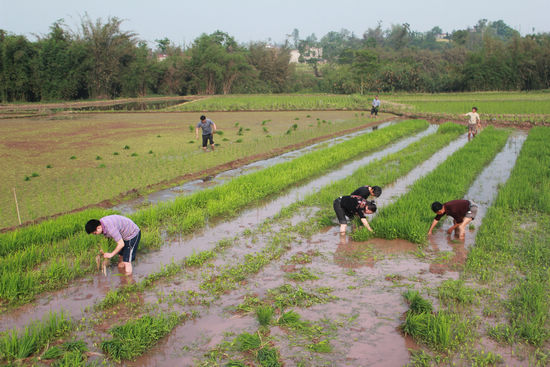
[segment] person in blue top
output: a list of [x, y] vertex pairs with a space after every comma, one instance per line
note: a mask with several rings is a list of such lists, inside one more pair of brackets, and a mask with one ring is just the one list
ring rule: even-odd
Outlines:
[[212, 151], [214, 151], [214, 146], [213, 135], [216, 131], [216, 127], [215, 123], [203, 115], [200, 117], [200, 121], [197, 125], [195, 130], [196, 134], [196, 139], [198, 139], [198, 133], [200, 127], [202, 130], [202, 148], [205, 152], [207, 149], [207, 143], [209, 140], [211, 147]]
[[376, 95], [372, 103], [371, 114], [371, 119], [372, 117], [376, 118], [379, 110], [380, 105], [380, 101], [378, 97], [378, 95]]

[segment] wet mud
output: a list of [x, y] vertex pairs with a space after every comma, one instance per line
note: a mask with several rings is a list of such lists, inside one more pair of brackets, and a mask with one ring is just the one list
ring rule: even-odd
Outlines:
[[167, 201], [171, 201], [180, 196], [188, 195], [203, 189], [220, 185], [236, 177], [270, 167], [274, 165], [292, 160], [305, 154], [322, 148], [326, 148], [364, 134], [395, 124], [396, 120], [385, 122], [363, 130], [320, 142], [270, 158], [250, 163], [236, 168], [223, 171], [217, 174], [207, 175], [199, 179], [189, 181], [183, 184], [155, 192], [115, 206], [112, 209], [119, 211], [124, 214], [130, 214], [143, 205], [153, 205]]
[[[468, 248], [474, 244], [476, 231], [496, 195], [498, 186], [508, 178], [526, 134], [518, 132], [512, 135], [504, 148], [475, 181], [466, 197], [480, 204], [474, 230], [466, 232], [466, 241], [459, 241], [446, 235], [447, 222], [435, 232], [427, 249], [428, 257], [416, 257], [417, 245], [401, 240], [392, 241], [377, 239], [361, 242], [351, 241], [347, 235], [341, 235], [336, 225], [307, 238], [297, 238], [281, 258], [270, 263], [257, 274], [250, 277], [235, 290], [211, 300], [210, 306], [188, 304], [184, 307], [172, 306], [181, 311], [197, 310], [201, 315], [178, 326], [143, 356], [132, 362], [125, 362], [124, 366], [192, 366], [205, 359], [204, 355], [230, 335], [257, 331], [258, 323], [254, 315], [237, 314], [232, 311], [248, 294], [262, 298], [269, 289], [288, 283], [305, 288], [330, 287], [337, 300], [307, 308], [296, 309], [305, 321], [333, 320], [340, 323], [335, 336], [329, 340], [334, 351], [327, 354], [304, 354], [303, 348], [297, 348], [289, 343], [286, 331], [274, 326], [271, 332], [286, 366], [294, 366], [310, 357], [309, 365], [368, 366], [406, 365], [410, 358], [409, 349], [419, 348], [411, 339], [403, 336], [400, 330], [402, 315], [409, 309], [402, 295], [408, 289], [421, 289], [426, 286], [434, 287], [447, 279], [456, 279], [467, 255]], [[144, 255], [135, 266], [133, 280], [139, 280], [172, 260], [178, 262], [194, 252], [212, 249], [219, 240], [237, 236], [235, 245], [212, 263], [214, 267], [240, 262], [245, 254], [259, 251], [269, 239], [269, 233], [247, 238], [242, 232], [260, 224], [296, 200], [374, 160], [401, 149], [421, 137], [433, 132], [433, 129], [391, 145], [382, 151], [361, 158], [253, 208], [242, 211], [237, 218], [224, 222], [212, 223], [203, 231], [191, 236], [182, 236], [170, 239], [161, 250]], [[110, 268], [107, 277], [97, 275], [76, 282], [69, 288], [42, 298], [34, 304], [1, 316], [0, 325], [2, 330], [15, 326], [22, 326], [50, 310], [65, 309], [74, 317], [81, 317], [85, 307], [99, 301], [109, 289], [120, 287], [122, 278]], [[404, 194], [415, 180], [423, 176], [466, 142], [463, 136], [401, 179], [384, 189], [384, 195], [376, 203], [382, 207]], [[201, 270], [191, 270], [143, 295], [143, 303], [154, 303], [167, 294], [178, 291], [199, 290]], [[296, 283], [286, 279], [285, 274], [298, 271], [304, 267], [320, 275], [320, 279]], [[290, 223], [298, 223], [313, 214], [309, 211], [290, 219]], [[312, 262], [292, 262], [292, 256], [307, 254]], [[454, 265], [448, 261], [452, 257]]]
[[[162, 266], [171, 262], [178, 263], [193, 253], [213, 249], [221, 239], [232, 237], [243, 230], [253, 228], [268, 218], [274, 216], [284, 207], [289, 205], [298, 199], [328, 184], [332, 181], [346, 176], [361, 166], [386, 155], [400, 150], [415, 141], [435, 131], [438, 126], [432, 126], [425, 131], [392, 144], [382, 150], [372, 153], [341, 166], [335, 170], [313, 180], [303, 185], [288, 191], [276, 198], [259, 204], [251, 208], [243, 210], [238, 217], [228, 221], [208, 223], [205, 229], [191, 235], [166, 238], [164, 243], [160, 250], [146, 254], [142, 252], [135, 262], [131, 281], [138, 281], [155, 271], [160, 270]], [[120, 275], [116, 266], [107, 267], [107, 275], [103, 276], [99, 271], [97, 275], [75, 280], [68, 288], [42, 296], [33, 304], [25, 306], [25, 312], [18, 309], [12, 312], [19, 317], [12, 317], [10, 312], [0, 315], [0, 331], [15, 327], [22, 327], [34, 319], [39, 318], [51, 311], [63, 309], [69, 313], [72, 317], [79, 318], [84, 307], [95, 303], [102, 299], [109, 290], [122, 286], [128, 278]]]
[[475, 237], [479, 228], [488, 209], [496, 198], [498, 191], [498, 187], [507, 181], [524, 142], [527, 136], [527, 132], [522, 130], [515, 130], [510, 136], [503, 149], [497, 154], [493, 160], [480, 174], [472, 184], [464, 199], [471, 200], [478, 204], [478, 212], [476, 217], [467, 227], [464, 240], [459, 239], [455, 233], [449, 235], [446, 231], [452, 224], [452, 218], [446, 218], [430, 238], [430, 245], [434, 252], [447, 252], [455, 254], [445, 261], [434, 263], [432, 271], [442, 274], [446, 271], [454, 271], [461, 270], [466, 260], [468, 249], [475, 244]]

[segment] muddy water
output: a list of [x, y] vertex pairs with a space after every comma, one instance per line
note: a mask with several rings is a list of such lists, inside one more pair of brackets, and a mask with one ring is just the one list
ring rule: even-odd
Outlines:
[[235, 169], [228, 170], [214, 176], [210, 176], [197, 180], [193, 180], [177, 186], [167, 189], [158, 191], [136, 199], [122, 203], [114, 207], [114, 209], [124, 214], [129, 214], [136, 211], [140, 206], [152, 204], [153, 205], [167, 201], [171, 201], [178, 197], [190, 194], [208, 187], [213, 187], [224, 183], [236, 177], [263, 169], [281, 163], [286, 162], [318, 149], [332, 146], [361, 135], [395, 124], [398, 120], [392, 120], [360, 131], [338, 137], [325, 141], [313, 144], [304, 148], [288, 152], [272, 158], [251, 163]]
[[506, 182], [509, 177], [518, 155], [527, 136], [527, 132], [522, 130], [515, 130], [510, 136], [503, 149], [497, 154], [493, 160], [481, 173], [476, 179], [463, 199], [472, 200], [478, 204], [478, 212], [476, 217], [471, 223], [474, 228], [466, 231], [465, 239], [461, 242], [454, 236], [448, 236], [445, 229], [452, 225], [452, 218], [447, 218], [433, 235], [430, 241], [433, 248], [442, 251], [452, 251], [457, 248], [464, 248], [464, 251], [474, 244], [477, 231], [488, 209], [492, 204], [498, 192], [498, 186]]
[[138, 257], [134, 267], [134, 272], [130, 280], [119, 274], [116, 267], [109, 267], [106, 278], [100, 274], [83, 279], [75, 280], [71, 286], [60, 291], [41, 297], [34, 303], [12, 312], [0, 315], [0, 330], [4, 330], [14, 327], [21, 327], [49, 312], [63, 308], [73, 317], [80, 317], [83, 307], [92, 305], [102, 299], [108, 290], [120, 286], [121, 282], [134, 281], [139, 281], [152, 272], [160, 270], [161, 266], [172, 261], [178, 262], [193, 253], [212, 249], [218, 241], [224, 238], [231, 237], [245, 229], [253, 227], [279, 212], [281, 208], [292, 203], [297, 199], [328, 184], [332, 181], [343, 178], [351, 173], [359, 167], [388, 154], [396, 152], [427, 135], [434, 133], [438, 127], [434, 125], [416, 135], [401, 140], [380, 151], [365, 156], [311, 181], [303, 186], [290, 190], [285, 194], [271, 201], [266, 201], [261, 205], [244, 211], [235, 219], [217, 224], [212, 223], [203, 230], [193, 236], [179, 236], [175, 238], [168, 239], [160, 250]]
[[[430, 259], [437, 256], [440, 248], [449, 247], [459, 261], [465, 260], [467, 253], [466, 245], [444, 236], [438, 240], [439, 236], [434, 235], [428, 259], [416, 258], [415, 253], [417, 245], [401, 240], [391, 241], [376, 239], [361, 243], [349, 241], [347, 237], [338, 233], [335, 226], [308, 239], [297, 240], [290, 251], [278, 261], [272, 263], [242, 287], [219, 300], [207, 310], [205, 316], [176, 328], [170, 336], [150, 351], [147, 356], [129, 364], [130, 366], [169, 365], [193, 365], [204, 358], [204, 354], [222, 340], [221, 334], [228, 332], [236, 334], [256, 331], [258, 326], [253, 316], [234, 317], [226, 310], [239, 304], [248, 293], [261, 297], [270, 289], [285, 284], [284, 273], [294, 271], [305, 265], [314, 273], [321, 274], [321, 280], [298, 283], [303, 288], [323, 286], [331, 287], [339, 300], [325, 304], [297, 310], [304, 320], [314, 321], [324, 319], [342, 322], [344, 326], [338, 329], [337, 335], [330, 342], [334, 349], [331, 353], [306, 356], [289, 342], [287, 333], [274, 326], [271, 331], [286, 366], [295, 366], [308, 357], [311, 365], [317, 365], [315, 358], [320, 358], [318, 365], [359, 366], [400, 366], [409, 363], [409, 348], [416, 349], [415, 343], [401, 334], [399, 326], [408, 307], [402, 295], [409, 288], [422, 290], [425, 286], [435, 287], [446, 279], [458, 279], [459, 272], [434, 271], [434, 264]], [[511, 136], [506, 146], [476, 180], [468, 194], [475, 201], [488, 207], [496, 195], [498, 184], [506, 181], [526, 135], [519, 133]], [[419, 174], [412, 172], [383, 192], [392, 199], [379, 202], [383, 206], [406, 191], [407, 186], [436, 166], [441, 157], [433, 157], [433, 161], [425, 165]], [[292, 255], [299, 253], [313, 253], [319, 250], [320, 256], [314, 256], [312, 264], [296, 265], [287, 265]], [[448, 155], [465, 143], [464, 136], [461, 141], [456, 141], [454, 150], [449, 148]], [[485, 210], [477, 215], [479, 220], [483, 217]], [[466, 235], [473, 238], [476, 232]], [[184, 350], [182, 346], [192, 347]]]

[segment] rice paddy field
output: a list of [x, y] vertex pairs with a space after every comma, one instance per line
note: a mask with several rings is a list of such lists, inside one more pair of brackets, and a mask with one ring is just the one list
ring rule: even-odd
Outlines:
[[[464, 124], [398, 116], [383, 112], [375, 121], [368, 112], [370, 97], [309, 96], [243, 96], [203, 98], [162, 111], [133, 113], [119, 112], [56, 113], [46, 116], [1, 119], [4, 186], [0, 240], [0, 364], [8, 366], [518, 366], [547, 366], [550, 362], [550, 128], [536, 121], [521, 129], [511, 123], [485, 127], [469, 142]], [[111, 251], [116, 244], [100, 236], [87, 235], [83, 229], [86, 220], [120, 212], [115, 204], [154, 194], [196, 178], [204, 178], [194, 191], [173, 190], [163, 199], [127, 206], [124, 213], [140, 227], [143, 234], [131, 277], [120, 273], [115, 262], [95, 263], [100, 250]], [[459, 114], [462, 107], [476, 102], [480, 112], [498, 105], [498, 93], [484, 93], [474, 102], [473, 95], [381, 96], [385, 112], [394, 104], [425, 113]], [[368, 232], [357, 219], [351, 220], [347, 233], [340, 235], [332, 200], [366, 184], [382, 186], [382, 195], [376, 199], [378, 211], [367, 218], [375, 233]], [[463, 240], [446, 232], [452, 221], [442, 220], [432, 236], [426, 235], [434, 216], [429, 204], [463, 198], [477, 202], [480, 207]], [[203, 112], [217, 124], [216, 150], [204, 153], [194, 138], [194, 126]], [[538, 114], [547, 115], [544, 93], [533, 93], [533, 108], [540, 107]], [[7, 230], [19, 222], [14, 209], [14, 187], [23, 221], [36, 222]], [[217, 183], [218, 176], [251, 162], [255, 164]], [[504, 95], [500, 102], [515, 104], [522, 93]], [[528, 112], [519, 107], [505, 113], [523, 118]], [[305, 149], [289, 158], [267, 163], [297, 149]]]

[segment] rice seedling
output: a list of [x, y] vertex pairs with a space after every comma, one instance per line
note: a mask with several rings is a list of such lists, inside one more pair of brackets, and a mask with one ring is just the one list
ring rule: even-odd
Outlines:
[[54, 167], [50, 164], [46, 165], [46, 168], [52, 168]]
[[40, 359], [57, 359], [61, 357], [65, 352], [60, 346], [55, 346], [48, 349], [41, 355]]
[[266, 326], [270, 324], [271, 320], [273, 317], [274, 311], [272, 307], [268, 306], [261, 306], [256, 309], [256, 314], [258, 321], [259, 322], [261, 326]]
[[314, 280], [319, 279], [319, 276], [318, 276], [314, 274], [308, 268], [302, 267], [298, 272], [290, 273], [285, 274], [285, 278], [295, 281], [301, 281]]
[[131, 360], [142, 354], [147, 350], [161, 338], [167, 334], [178, 324], [184, 319], [184, 315], [179, 315], [175, 313], [165, 314], [161, 314], [154, 316], [146, 315], [135, 320], [130, 321], [122, 325], [116, 326], [108, 331], [112, 335], [112, 339], [104, 340], [101, 344], [101, 349], [111, 358], [115, 361], [119, 362], [123, 360]]
[[87, 365], [85, 356], [79, 351], [70, 351], [63, 354], [62, 358], [51, 365], [54, 367], [84, 367]]
[[256, 357], [258, 361], [262, 367], [277, 367], [282, 366], [281, 362], [279, 361], [278, 354], [276, 349], [265, 346], [257, 351]]
[[405, 298], [409, 303], [410, 312], [416, 314], [427, 313], [431, 313], [433, 310], [432, 303], [420, 296], [419, 291], [414, 291], [408, 290], [404, 295]]
[[402, 324], [402, 329], [405, 334], [410, 335], [414, 338], [425, 343], [430, 346], [438, 350], [443, 350], [450, 346], [451, 340], [451, 320], [447, 314], [441, 312], [436, 314], [428, 313], [419, 313], [409, 312], [403, 325]]
[[[474, 140], [457, 151], [433, 171], [415, 183], [408, 192], [393, 203], [384, 208], [373, 218], [371, 226], [376, 229], [376, 236], [388, 239], [403, 238], [415, 243], [425, 243], [427, 239], [427, 231], [433, 218], [433, 213], [430, 209], [431, 203], [436, 200], [442, 202], [463, 197], [470, 185], [477, 175], [502, 147], [506, 141], [510, 131], [487, 128], [474, 139]], [[371, 237], [371, 233], [361, 228], [352, 236], [357, 240], [365, 240]], [[468, 162], [467, 166], [463, 163], [467, 156]]]
[[25, 358], [37, 352], [43, 347], [56, 338], [61, 336], [68, 332], [72, 327], [72, 323], [63, 311], [58, 313], [52, 312], [42, 320], [31, 322], [21, 333], [14, 329], [5, 332], [0, 338], [0, 360], [8, 362]]
[[451, 279], [443, 282], [438, 288], [438, 295], [441, 300], [446, 303], [454, 302], [458, 304], [471, 304], [475, 302], [476, 296], [476, 292], [471, 288], [465, 286], [463, 280], [451, 280]]
[[247, 351], [256, 350], [260, 348], [262, 342], [260, 337], [258, 333], [252, 334], [244, 332], [246, 333], [239, 334], [235, 339], [235, 345], [238, 351]]

